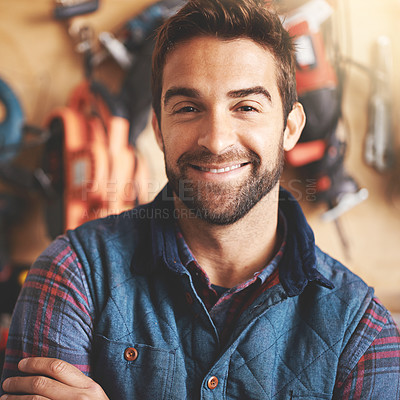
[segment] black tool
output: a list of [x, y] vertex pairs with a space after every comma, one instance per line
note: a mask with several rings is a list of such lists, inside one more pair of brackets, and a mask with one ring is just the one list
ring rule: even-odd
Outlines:
[[93, 12], [97, 10], [99, 6], [99, 0], [87, 0], [83, 1], [71, 0], [56, 0], [56, 6], [54, 10], [54, 17], [59, 20], [66, 19], [76, 16], [86, 14]]

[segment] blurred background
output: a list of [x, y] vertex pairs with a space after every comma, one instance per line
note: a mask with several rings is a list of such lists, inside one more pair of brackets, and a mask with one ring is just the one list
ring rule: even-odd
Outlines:
[[[152, 199], [166, 182], [162, 154], [156, 144], [148, 123], [151, 99], [149, 89], [150, 63], [154, 30], [183, 4], [185, 0], [166, 0], [158, 2], [147, 0], [37, 0], [0, 0], [0, 348], [5, 346], [10, 315], [28, 267], [56, 235], [89, 219], [115, 213]], [[306, 110], [308, 121], [301, 143], [287, 157], [287, 166], [282, 182], [300, 202], [315, 232], [317, 242], [321, 248], [345, 264], [375, 289], [382, 302], [398, 317], [400, 310], [400, 112], [400, 47], [399, 42], [400, 0], [301, 0], [268, 1], [281, 16], [286, 28], [294, 36], [297, 50], [297, 81], [299, 98]]]

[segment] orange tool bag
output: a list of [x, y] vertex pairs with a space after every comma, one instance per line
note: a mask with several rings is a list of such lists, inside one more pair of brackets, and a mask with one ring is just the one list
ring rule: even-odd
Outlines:
[[72, 229], [90, 220], [121, 212], [147, 200], [147, 169], [134, 148], [128, 141], [129, 131], [129, 123], [120, 107], [104, 86], [97, 82], [90, 82], [85, 81], [74, 90], [67, 106], [57, 109], [48, 117], [46, 125], [51, 134], [45, 148], [43, 168], [50, 180], [54, 191], [53, 199], [46, 206], [46, 220], [50, 236], [54, 238], [68, 229]]

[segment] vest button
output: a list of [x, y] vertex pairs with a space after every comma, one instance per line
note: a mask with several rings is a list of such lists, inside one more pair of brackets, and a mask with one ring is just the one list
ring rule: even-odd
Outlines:
[[130, 361], [134, 361], [137, 359], [138, 355], [138, 351], [133, 347], [127, 347], [124, 352], [124, 356], [125, 360]]
[[218, 384], [218, 378], [214, 376], [213, 376], [211, 377], [210, 377], [207, 384], [208, 388], [212, 390], [216, 388]]

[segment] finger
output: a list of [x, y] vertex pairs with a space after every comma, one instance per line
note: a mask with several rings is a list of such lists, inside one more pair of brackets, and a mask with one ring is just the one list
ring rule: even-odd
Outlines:
[[0, 397], [0, 400], [52, 400], [46, 397], [35, 395], [4, 395]]
[[[73, 387], [44, 376], [26, 376], [24, 377], [17, 377], [7, 378], [3, 383], [3, 389], [16, 399], [43, 400], [68, 400], [82, 398], [96, 400], [108, 400], [108, 399], [101, 387], [93, 382], [93, 384], [87, 388], [79, 388]], [[25, 397], [20, 397], [22, 393], [32, 395]], [[15, 395], [16, 393], [20, 395]]]
[[94, 384], [93, 380], [85, 375], [76, 367], [64, 361], [52, 358], [36, 357], [31, 358], [22, 359], [18, 365], [19, 370], [27, 374], [39, 375], [43, 375], [51, 377], [69, 386], [80, 388], [87, 388]]
[[[10, 394], [6, 395], [6, 400], [15, 397], [16, 399], [23, 398], [29, 398], [29, 395], [39, 395], [34, 399], [39, 398], [39, 396], [44, 396], [43, 399], [52, 399], [51, 395], [60, 392], [60, 387], [65, 386], [64, 384], [58, 382], [53, 380], [53, 379], [41, 376], [31, 376], [27, 377], [14, 377], [6, 379], [3, 383], [3, 388], [5, 392]], [[24, 394], [29, 394], [28, 397], [22, 395]], [[18, 395], [14, 394], [18, 392]]]

